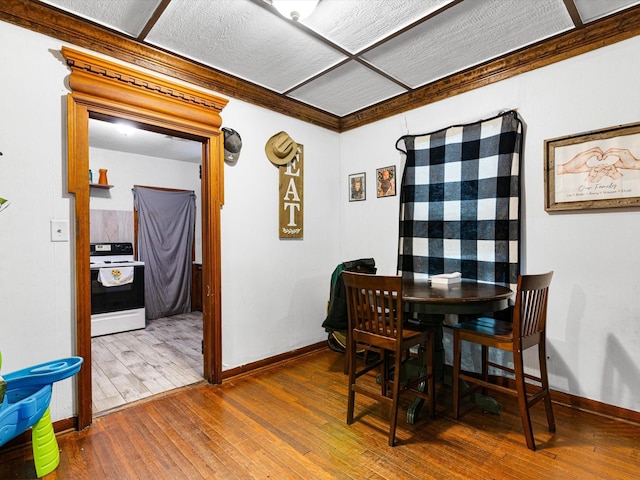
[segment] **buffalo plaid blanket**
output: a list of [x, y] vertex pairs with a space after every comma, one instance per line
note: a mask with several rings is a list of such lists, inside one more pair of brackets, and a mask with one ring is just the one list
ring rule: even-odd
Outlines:
[[462, 278], [501, 284], [515, 290], [520, 269], [519, 251], [520, 229], [520, 184], [519, 177], [522, 143], [522, 123], [514, 110], [492, 118], [465, 125], [454, 126], [427, 134], [402, 136], [396, 143], [396, 148], [407, 155], [401, 186], [398, 271], [404, 277], [424, 278], [434, 274], [461, 272]]

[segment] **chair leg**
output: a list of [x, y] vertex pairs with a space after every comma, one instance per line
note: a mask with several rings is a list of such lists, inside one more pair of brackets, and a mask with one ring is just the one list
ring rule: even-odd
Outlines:
[[546, 361], [546, 340], [543, 338], [538, 346], [540, 373], [542, 387], [546, 393], [544, 398], [545, 408], [548, 426], [548, 430], [555, 433], [556, 429], [552, 405], [551, 396], [549, 388], [547, 364]]
[[395, 438], [397, 423], [399, 401], [400, 383], [402, 363], [402, 355], [396, 353], [394, 360], [394, 377], [392, 385], [392, 400], [390, 424], [389, 441], [389, 446], [393, 447], [395, 443]]
[[435, 339], [433, 333], [429, 338], [426, 348], [426, 360], [427, 364], [426, 368], [426, 372], [428, 376], [427, 383], [427, 391], [429, 399], [430, 413], [430, 418], [435, 418], [436, 412], [436, 399], [435, 380], [434, 359]]
[[[489, 349], [486, 345], [482, 345], [481, 360], [482, 378], [486, 383], [488, 380], [488, 371], [489, 353]], [[488, 392], [487, 388], [483, 387], [482, 390], [482, 394], [486, 396]]]
[[453, 373], [452, 377], [453, 397], [453, 417], [457, 420], [459, 416], [460, 392], [460, 382], [459, 377], [461, 365], [461, 341], [457, 331], [454, 327], [453, 332]]
[[520, 415], [523, 427], [523, 431], [525, 438], [527, 447], [534, 451], [536, 450], [527, 397], [522, 350], [518, 351], [514, 351], [514, 360], [515, 380], [517, 392], [517, 397]]
[[389, 352], [383, 349], [382, 354], [383, 355], [382, 360], [380, 375], [381, 392], [382, 396], [388, 397], [389, 375]]
[[344, 374], [347, 375], [349, 371], [349, 363], [351, 355], [350, 356], [351, 342], [351, 336], [350, 332], [347, 332], [346, 337], [346, 342], [345, 359], [344, 370]]
[[344, 352], [346, 353], [345, 355], [344, 374], [347, 375], [348, 375], [349, 369], [349, 358], [350, 356], [348, 352]]
[[344, 358], [349, 368], [348, 400], [347, 419], [347, 424], [349, 425], [353, 423], [355, 399], [355, 393], [353, 386], [356, 381], [356, 369], [357, 365], [355, 355], [356, 350], [355, 345], [351, 345], [351, 341], [348, 342], [347, 347], [348, 355]]

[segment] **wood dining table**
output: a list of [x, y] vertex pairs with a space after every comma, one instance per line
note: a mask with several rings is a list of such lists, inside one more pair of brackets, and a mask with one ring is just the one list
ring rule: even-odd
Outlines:
[[508, 307], [508, 300], [513, 295], [513, 291], [507, 287], [501, 285], [465, 280], [450, 285], [432, 285], [429, 280], [417, 279], [403, 279], [403, 307], [405, 311], [426, 314], [479, 314], [503, 310]]
[[[495, 284], [478, 282], [464, 279], [457, 283], [446, 285], [432, 285], [429, 280], [421, 279], [403, 279], [403, 308], [405, 312], [418, 314], [418, 319], [441, 326], [446, 315], [480, 315], [500, 311], [508, 308], [513, 291], [507, 287]], [[408, 409], [407, 422], [413, 424], [416, 420], [423, 403], [422, 398], [417, 398]], [[485, 410], [498, 413], [499, 407], [491, 397], [477, 395], [477, 403], [481, 404]], [[444, 370], [444, 351], [440, 329], [440, 335], [436, 337], [436, 361], [440, 363], [435, 368]]]

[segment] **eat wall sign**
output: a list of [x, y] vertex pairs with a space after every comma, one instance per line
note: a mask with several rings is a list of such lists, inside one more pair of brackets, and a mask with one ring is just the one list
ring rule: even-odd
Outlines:
[[270, 137], [265, 146], [265, 152], [269, 161], [278, 167], [279, 171], [279, 238], [303, 238], [303, 146], [296, 143], [286, 132], [282, 131]]
[[279, 216], [279, 234], [280, 238], [303, 238], [303, 145], [297, 144], [297, 153], [290, 162], [283, 166], [279, 166], [279, 193], [280, 197]]

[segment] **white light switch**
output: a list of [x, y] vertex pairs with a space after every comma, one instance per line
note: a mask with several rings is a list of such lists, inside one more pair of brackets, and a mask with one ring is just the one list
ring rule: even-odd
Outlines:
[[69, 241], [69, 226], [68, 221], [64, 220], [50, 220], [51, 234], [51, 242], [64, 242]]

